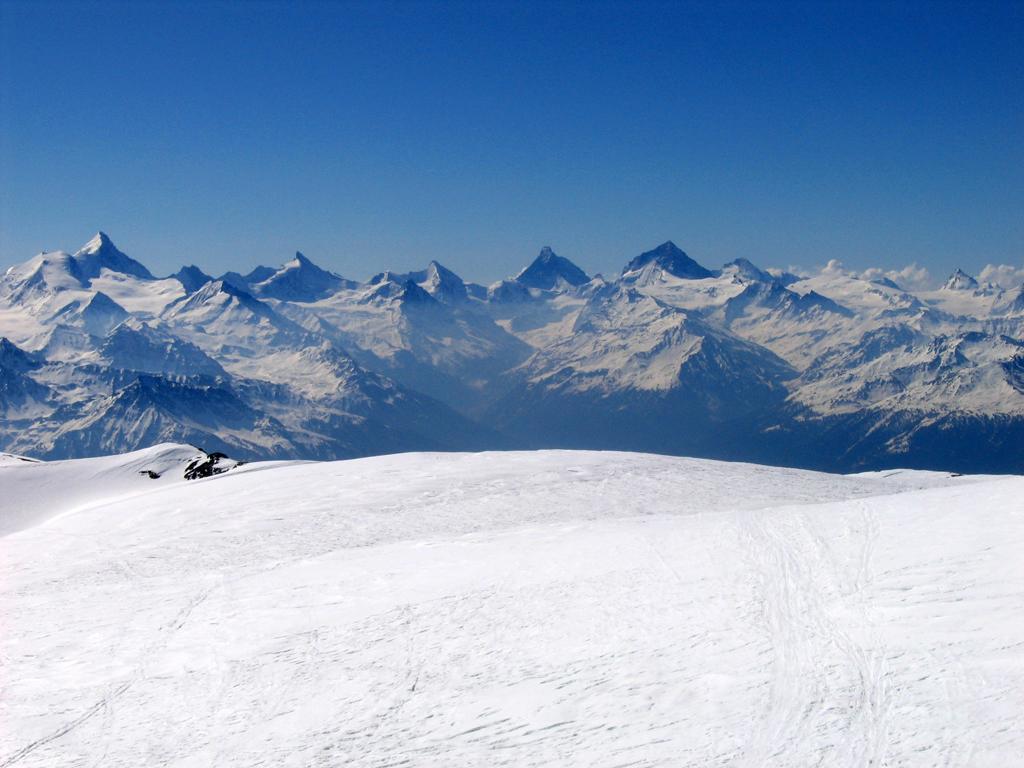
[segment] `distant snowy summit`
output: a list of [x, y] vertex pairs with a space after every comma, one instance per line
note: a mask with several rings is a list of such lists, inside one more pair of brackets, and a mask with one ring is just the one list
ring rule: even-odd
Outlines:
[[626, 259], [618, 277], [593, 276], [546, 245], [519, 273], [486, 287], [466, 280], [435, 260], [410, 273], [382, 272], [363, 282], [336, 274], [298, 253], [281, 266], [213, 276], [194, 263], [159, 278], [100, 232], [75, 253], [44, 252], [6, 270], [0, 280], [0, 449], [42, 457], [70, 457], [129, 450], [167, 441], [188, 442], [246, 458], [336, 458], [398, 451], [528, 447], [616, 448], [739, 459], [839, 470], [898, 465], [976, 471], [1020, 471], [1024, 461], [1024, 288], [1002, 289], [957, 270], [938, 291], [911, 290], [888, 277], [871, 279], [831, 267], [810, 278], [768, 269], [742, 257], [715, 269], [704, 266], [670, 241]]
[[516, 282], [528, 287], [546, 290], [555, 290], [561, 288], [574, 288], [590, 281], [585, 272], [569, 260], [554, 253], [550, 246], [545, 246], [535, 260], [515, 277]]
[[974, 290], [978, 289], [979, 285], [978, 281], [958, 268], [947, 280], [944, 284], [943, 288], [947, 290]]
[[668, 277], [697, 280], [714, 277], [714, 273], [697, 263], [671, 241], [667, 241], [656, 248], [641, 254], [630, 261], [623, 270], [622, 278], [631, 282], [649, 282]]

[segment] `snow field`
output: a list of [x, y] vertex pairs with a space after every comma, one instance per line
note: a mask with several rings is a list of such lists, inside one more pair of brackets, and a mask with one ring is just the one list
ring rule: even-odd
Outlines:
[[[579, 765], [831, 765], [1008, 765], [1024, 758], [1024, 511], [1022, 478], [953, 478], [937, 473], [890, 473], [843, 477], [750, 465], [617, 453], [543, 451], [475, 454], [413, 454], [320, 464], [247, 465], [217, 478], [163, 485], [107, 504], [100, 498], [0, 539], [0, 599], [5, 619], [0, 635], [0, 765]], [[88, 476], [90, 462], [119, 463], [113, 458], [51, 464], [70, 477]], [[0, 500], [0, 516], [19, 498], [12, 491]]]

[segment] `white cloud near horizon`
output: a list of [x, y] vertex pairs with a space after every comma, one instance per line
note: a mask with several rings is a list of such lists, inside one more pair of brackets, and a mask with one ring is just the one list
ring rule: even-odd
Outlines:
[[[837, 276], [841, 275], [868, 280], [889, 279], [905, 290], [914, 291], [932, 290], [941, 286], [944, 280], [943, 276], [935, 276], [926, 267], [914, 262], [897, 269], [888, 269], [880, 267], [871, 267], [861, 271], [849, 269], [838, 259], [831, 259], [823, 266], [819, 266], [812, 269], [791, 265], [785, 269], [771, 267], [768, 272], [777, 276], [786, 272], [805, 278], [819, 275], [826, 276]], [[988, 264], [975, 276], [981, 284], [990, 283], [1006, 290], [1014, 290], [1024, 286], [1024, 266]]]
[[861, 273], [862, 278], [872, 280], [883, 278], [888, 279], [907, 290], [927, 290], [937, 287], [937, 280], [933, 278], [928, 269], [914, 262], [898, 270], [886, 270], [876, 267], [870, 268]]
[[999, 265], [987, 264], [978, 275], [979, 283], [992, 283], [1008, 290], [1019, 288], [1024, 284], [1024, 266], [1016, 266], [1003, 264]]
[[[810, 270], [792, 265], [784, 271], [803, 277], [812, 277], [817, 275], [832, 276], [846, 275], [850, 277], [871, 280], [888, 279], [907, 290], [927, 290], [937, 287], [940, 283], [930, 273], [927, 268], [914, 262], [900, 269], [888, 269], [873, 267], [860, 271], [847, 269], [840, 259], [831, 259], [825, 265]], [[781, 274], [783, 270], [776, 268], [767, 270], [773, 274]]]

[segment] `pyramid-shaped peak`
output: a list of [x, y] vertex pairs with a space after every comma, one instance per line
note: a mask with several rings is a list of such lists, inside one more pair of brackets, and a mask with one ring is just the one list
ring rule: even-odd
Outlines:
[[294, 258], [257, 283], [251, 283], [252, 291], [261, 298], [273, 298], [285, 301], [311, 302], [321, 299], [346, 286], [347, 282], [343, 278], [316, 265], [302, 253], [297, 251]]
[[435, 260], [431, 260], [424, 272], [409, 276], [433, 297], [439, 300], [452, 302], [465, 301], [468, 297], [467, 288], [465, 283], [461, 277]]
[[80, 311], [80, 323], [82, 327], [94, 336], [103, 336], [129, 316], [128, 312], [118, 303], [102, 292], [96, 292], [86, 305]]
[[590, 279], [586, 273], [570, 260], [556, 254], [550, 246], [544, 246], [533, 262], [516, 276], [516, 281], [529, 287], [547, 290], [555, 289], [564, 284], [574, 287], [587, 283]]
[[121, 253], [117, 248], [110, 237], [104, 231], [98, 231], [95, 235], [73, 254], [78, 257], [105, 252], [110, 253]]
[[254, 300], [251, 294], [235, 285], [227, 281], [220, 279], [209, 281], [202, 286], [190, 297], [190, 301], [197, 303], [208, 301], [222, 294], [232, 297], [242, 299]]
[[646, 253], [654, 258], [662, 258], [660, 259], [682, 257], [691, 258], [671, 240], [667, 240]]
[[111, 271], [129, 275], [144, 279], [153, 279], [153, 276], [145, 266], [120, 251], [106, 233], [100, 231], [74, 254], [73, 258], [77, 264], [84, 278], [88, 280], [99, 276], [101, 269], [105, 268]]
[[649, 251], [645, 252], [631, 260], [623, 270], [623, 277], [640, 272], [650, 265], [654, 268], [670, 274], [676, 277], [687, 279], [701, 279], [714, 276], [714, 273], [704, 267], [690, 257], [673, 242], [669, 240]]
[[432, 276], [436, 276], [439, 280], [455, 282], [460, 284], [464, 282], [459, 275], [436, 260], [431, 260], [428, 265], [427, 270], [427, 275], [428, 279]]
[[942, 287], [947, 290], [972, 290], [977, 289], [979, 284], [974, 277], [966, 273], [962, 269], [957, 268]]
[[116, 248], [108, 235], [104, 231], [99, 231], [77, 252], [81, 254], [90, 253], [95, 253], [103, 249]]
[[300, 251], [296, 251], [293, 257], [277, 268], [257, 267], [250, 275], [254, 278], [251, 282], [255, 283], [267, 281], [286, 272], [297, 271], [309, 271], [313, 272], [324, 271], [313, 262]]
[[125, 310], [115, 301], [102, 291], [96, 291], [85, 305], [85, 309], [115, 309], [124, 312]]
[[212, 277], [204, 272], [197, 266], [193, 264], [181, 268], [178, 272], [170, 276], [181, 282], [186, 292], [191, 294], [213, 279]]
[[204, 301], [220, 293], [228, 293], [233, 294], [241, 291], [227, 281], [220, 279], [206, 282], [196, 293], [192, 298], [193, 301]]
[[322, 268], [300, 251], [296, 251], [294, 257], [276, 270], [261, 282], [278, 278], [285, 272], [298, 270], [311, 275], [326, 276], [336, 276], [331, 272]]

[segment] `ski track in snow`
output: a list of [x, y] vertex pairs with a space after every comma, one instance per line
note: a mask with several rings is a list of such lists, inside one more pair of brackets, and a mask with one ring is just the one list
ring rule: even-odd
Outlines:
[[674, 766], [1005, 766], [1024, 761], [1024, 566], [1024, 479], [947, 478], [919, 473], [882, 477], [840, 477], [744, 465], [612, 453], [540, 452], [532, 454], [415, 455], [245, 471], [71, 512], [0, 540], [0, 666], [0, 766], [276, 765], [433, 766], [483, 765]]

